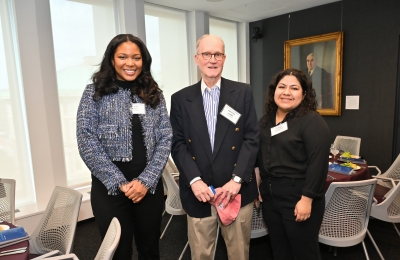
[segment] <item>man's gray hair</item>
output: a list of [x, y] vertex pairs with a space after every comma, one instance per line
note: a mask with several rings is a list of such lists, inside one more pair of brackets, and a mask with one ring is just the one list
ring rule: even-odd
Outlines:
[[221, 37], [220, 37], [216, 35], [210, 34], [206, 34], [202, 36], [197, 40], [196, 47], [196, 53], [198, 53], [198, 48], [201, 40], [204, 40], [202, 39], [210, 37], [216, 39], [217, 39], [221, 41], [223, 45], [223, 51], [225, 54], [225, 46], [224, 42]]

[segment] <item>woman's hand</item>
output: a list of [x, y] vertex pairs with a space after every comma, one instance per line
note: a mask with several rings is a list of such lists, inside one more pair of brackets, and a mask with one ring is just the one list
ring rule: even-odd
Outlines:
[[262, 198], [259, 190], [259, 187], [262, 182], [260, 175], [259, 167], [255, 167], [254, 170], [256, 178], [257, 185], [258, 191], [258, 199], [261, 203], [262, 202]]
[[120, 186], [120, 191], [124, 193], [126, 193], [132, 186], [132, 184], [130, 183], [125, 184]]
[[[139, 203], [144, 197], [147, 193], [148, 189], [139, 181], [138, 180], [134, 180], [129, 183], [130, 184], [124, 185], [130, 188], [125, 190], [127, 191], [124, 192], [127, 197], [133, 201], [133, 203]], [[121, 192], [122, 190], [122, 189], [123, 185], [121, 188]]]
[[258, 200], [261, 202], [263, 202], [262, 196], [261, 195], [259, 189], [258, 190]]
[[312, 203], [313, 199], [310, 198], [305, 196], [302, 196], [300, 200], [297, 203], [294, 210], [294, 215], [296, 218], [296, 222], [300, 222], [305, 221], [311, 216]]

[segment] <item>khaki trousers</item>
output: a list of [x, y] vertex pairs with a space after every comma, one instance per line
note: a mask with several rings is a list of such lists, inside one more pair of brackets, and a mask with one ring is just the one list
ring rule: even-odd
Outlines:
[[212, 213], [212, 216], [204, 218], [193, 218], [188, 215], [187, 217], [188, 229], [188, 236], [191, 252], [191, 256], [192, 260], [213, 260], [214, 253], [216, 245], [216, 239], [218, 224], [218, 222], [221, 229], [221, 233], [224, 239], [227, 248], [228, 258], [231, 260], [249, 260], [249, 250], [253, 209], [253, 201], [247, 205], [241, 208], [235, 221], [231, 224], [227, 226], [222, 225], [219, 221], [219, 218], [215, 207], [210, 205]]

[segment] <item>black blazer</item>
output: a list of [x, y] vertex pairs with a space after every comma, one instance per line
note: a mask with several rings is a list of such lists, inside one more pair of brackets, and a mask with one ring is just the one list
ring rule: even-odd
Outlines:
[[179, 182], [181, 199], [183, 207], [189, 216], [199, 218], [211, 216], [211, 208], [209, 203], [199, 202], [191, 190], [190, 181], [199, 176], [208, 185], [212, 185], [216, 188], [221, 187], [231, 179], [233, 174], [241, 177], [244, 181], [241, 186], [242, 206], [246, 205], [255, 199], [258, 194], [254, 169], [259, 143], [259, 130], [251, 86], [247, 84], [232, 81], [222, 78], [219, 105], [219, 113], [226, 103], [242, 115], [236, 125], [218, 113], [216, 128], [214, 148], [214, 152], [212, 153], [204, 110], [201, 89], [201, 82], [185, 88], [172, 95], [170, 118], [173, 130], [172, 156], [180, 174]]

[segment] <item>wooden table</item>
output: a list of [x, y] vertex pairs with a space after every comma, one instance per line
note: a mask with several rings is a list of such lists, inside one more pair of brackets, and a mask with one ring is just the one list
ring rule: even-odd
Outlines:
[[[0, 256], [0, 260], [28, 260], [29, 258], [29, 240], [25, 240], [18, 243], [0, 248], [0, 252], [17, 248], [26, 247], [27, 249], [24, 253], [14, 254], [10, 255]], [[3, 224], [10, 226], [10, 228], [15, 228], [15, 226], [13, 224], [5, 222], [0, 223]]]
[[[342, 174], [334, 172], [329, 171], [327, 176], [331, 176], [334, 178], [327, 177], [325, 185], [325, 193], [332, 182], [339, 182], [354, 181], [370, 179], [371, 177], [367, 164], [357, 164], [362, 168], [354, 173], [355, 174], [350, 175]], [[336, 161], [338, 163], [342, 163], [344, 162]], [[332, 162], [332, 159], [330, 159], [330, 162]]]

